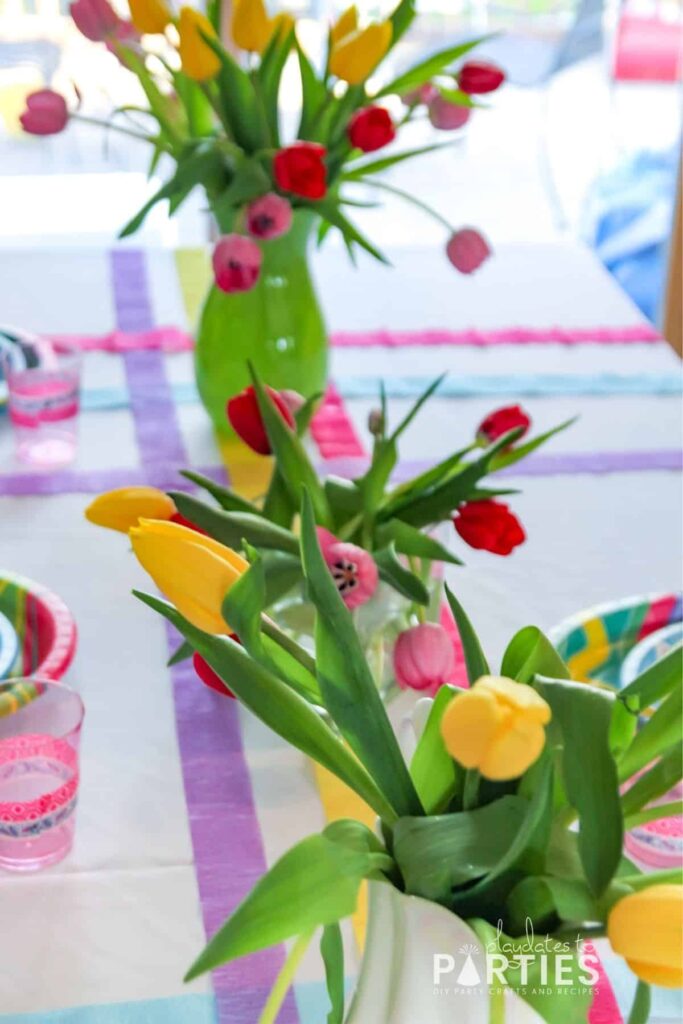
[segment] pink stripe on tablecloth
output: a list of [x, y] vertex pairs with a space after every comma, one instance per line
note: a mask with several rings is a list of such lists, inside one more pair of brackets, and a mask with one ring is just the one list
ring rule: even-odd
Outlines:
[[623, 1024], [623, 1017], [620, 1010], [613, 990], [597, 951], [592, 943], [584, 943], [583, 949], [585, 954], [592, 955], [596, 959], [590, 963], [598, 973], [598, 979], [594, 987], [593, 1001], [588, 1013], [588, 1024]]
[[311, 434], [323, 459], [364, 457], [365, 450], [353, 423], [348, 415], [345, 405], [335, 386], [330, 384], [325, 395], [324, 401], [314, 416], [311, 423]]
[[[501, 345], [552, 344], [571, 345], [598, 344], [650, 344], [664, 341], [658, 331], [649, 324], [635, 326], [570, 328], [551, 326], [546, 328], [514, 327], [486, 330], [471, 328], [463, 330], [436, 329], [412, 331], [379, 330], [369, 331], [341, 331], [331, 334], [331, 344], [335, 347], [440, 347], [459, 346], [487, 347]], [[52, 339], [89, 351], [106, 351], [120, 354], [138, 350], [159, 350], [169, 353], [188, 351], [195, 347], [192, 335], [176, 326], [146, 328], [135, 327], [119, 329], [102, 335], [49, 335]]]

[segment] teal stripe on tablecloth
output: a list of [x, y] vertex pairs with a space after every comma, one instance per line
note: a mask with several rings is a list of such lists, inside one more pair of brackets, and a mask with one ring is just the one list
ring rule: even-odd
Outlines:
[[[524, 396], [551, 397], [577, 395], [603, 397], [637, 395], [651, 395], [676, 396], [681, 393], [681, 378], [674, 374], [654, 374], [631, 376], [611, 374], [593, 376], [567, 375], [528, 375], [499, 377], [483, 376], [447, 378], [438, 389], [437, 396], [449, 398]], [[82, 407], [90, 411], [124, 408], [130, 404], [127, 389], [121, 388], [86, 389], [82, 395]], [[376, 398], [379, 393], [380, 377], [342, 377], [335, 380], [337, 388], [344, 398]], [[430, 382], [428, 378], [390, 378], [383, 378], [386, 392], [389, 398], [417, 398]], [[197, 403], [199, 399], [196, 387], [191, 381], [170, 385], [175, 404], [181, 405]], [[155, 400], [154, 394], [149, 394], [149, 401]]]
[[213, 994], [189, 994], [169, 998], [128, 1002], [102, 1004], [33, 1013], [0, 1015], [0, 1024], [216, 1024], [215, 1000]]

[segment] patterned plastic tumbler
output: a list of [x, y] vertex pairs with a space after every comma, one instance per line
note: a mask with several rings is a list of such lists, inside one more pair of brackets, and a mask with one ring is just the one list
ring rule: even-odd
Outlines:
[[84, 710], [80, 696], [63, 684], [36, 677], [0, 682], [0, 868], [24, 872], [35, 871], [61, 860], [69, 851], [73, 842], [79, 778], [79, 742]]

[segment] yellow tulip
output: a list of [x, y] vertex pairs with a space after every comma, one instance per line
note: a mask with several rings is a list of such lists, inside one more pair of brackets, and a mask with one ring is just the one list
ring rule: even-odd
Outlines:
[[130, 486], [106, 492], [95, 498], [85, 510], [85, 516], [90, 522], [103, 527], [126, 533], [142, 518], [169, 520], [177, 511], [174, 503], [168, 495], [154, 487], [144, 486]]
[[270, 27], [269, 42], [273, 35], [277, 33], [282, 40], [294, 28], [296, 23], [294, 18], [289, 12], [279, 12], [270, 22]]
[[339, 40], [332, 48], [330, 59], [330, 70], [332, 74], [352, 85], [360, 84], [369, 76], [386, 54], [391, 44], [392, 28], [390, 21], [372, 24], [364, 29], [352, 32]]
[[246, 51], [262, 53], [269, 41], [273, 28], [265, 7], [263, 0], [235, 0], [232, 17], [231, 28], [232, 37], [237, 46]]
[[129, 0], [130, 15], [134, 26], [142, 34], [154, 34], [163, 33], [167, 25], [173, 21], [173, 16], [171, 12], [162, 0]]
[[608, 937], [613, 950], [624, 958], [635, 975], [644, 982], [669, 988], [683, 988], [683, 886], [675, 884], [661, 884], [652, 886], [627, 896], [617, 902], [609, 913], [607, 928]]
[[208, 19], [198, 11], [190, 7], [182, 7], [180, 11], [179, 26], [179, 44], [178, 48], [183, 72], [190, 78], [197, 81], [203, 81], [214, 77], [220, 68], [220, 61], [218, 57], [205, 41], [201, 33], [217, 40], [216, 33]]
[[137, 559], [159, 588], [184, 617], [199, 629], [212, 634], [222, 634], [228, 632], [230, 628], [221, 615], [222, 602], [228, 591], [248, 567], [248, 563], [232, 550], [212, 538], [176, 523], [143, 519], [130, 532], [132, 546]]
[[447, 750], [457, 762], [467, 769], [478, 769], [485, 778], [496, 781], [512, 779], [521, 775], [538, 759], [545, 745], [545, 726], [551, 719], [550, 706], [530, 686], [502, 677], [483, 676], [469, 689], [454, 698], [445, 711], [441, 724], [442, 737]]
[[330, 37], [332, 45], [334, 46], [347, 36], [356, 31], [358, 26], [358, 14], [356, 6], [352, 5], [343, 12], [337, 21], [332, 27], [330, 31]]

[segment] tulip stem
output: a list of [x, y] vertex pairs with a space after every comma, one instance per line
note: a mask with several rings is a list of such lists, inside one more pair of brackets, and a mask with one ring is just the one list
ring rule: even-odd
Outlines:
[[476, 769], [468, 769], [465, 774], [465, 778], [463, 796], [463, 810], [466, 811], [476, 808], [478, 800], [480, 779], [480, 772]]
[[683, 868], [678, 867], [644, 874], [621, 876], [617, 879], [620, 883], [628, 886], [636, 891], [649, 887], [656, 884], [681, 884], [683, 881]]
[[651, 998], [650, 986], [643, 981], [639, 981], [635, 992], [634, 1001], [628, 1019], [628, 1024], [646, 1024], [650, 1016]]
[[454, 230], [453, 225], [437, 211], [421, 200], [413, 196], [409, 193], [395, 186], [369, 178], [364, 178], [363, 183], [368, 185], [391, 193], [401, 198], [417, 207], [437, 221], [448, 230], [449, 234], [452, 234]]
[[120, 133], [148, 143], [152, 141], [152, 137], [146, 134], [128, 129], [110, 122], [80, 114], [72, 114], [71, 119], [102, 128]]
[[258, 1024], [274, 1024], [286, 995], [290, 987], [299, 964], [314, 934], [314, 929], [299, 936], [294, 943], [277, 978], [259, 1019]]
[[624, 820], [624, 825], [626, 830], [648, 823], [652, 821], [659, 820], [683, 814], [683, 801], [679, 800], [650, 807], [627, 816]]
[[300, 645], [283, 631], [267, 616], [263, 615], [261, 619], [262, 631], [288, 653], [314, 676], [316, 673], [316, 663], [313, 657]]

